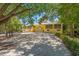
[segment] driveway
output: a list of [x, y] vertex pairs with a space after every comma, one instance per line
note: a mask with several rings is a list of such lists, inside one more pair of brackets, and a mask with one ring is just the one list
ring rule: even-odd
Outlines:
[[49, 33], [43, 33], [37, 32], [39, 33], [35, 32], [26, 32], [28, 33], [23, 33], [15, 34], [15, 36], [9, 39], [8, 39], [1, 41], [0, 46], [0, 56], [69, 56], [72, 54], [70, 52], [62, 42], [63, 41], [54, 35]]

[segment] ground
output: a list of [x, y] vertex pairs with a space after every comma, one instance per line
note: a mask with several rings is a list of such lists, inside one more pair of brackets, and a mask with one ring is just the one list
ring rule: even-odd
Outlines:
[[31, 32], [26, 32], [28, 33], [23, 33], [15, 34], [15, 36], [11, 38], [1, 41], [0, 46], [0, 55], [3, 56], [69, 56], [72, 54], [70, 52], [63, 43], [61, 39], [60, 39], [54, 35], [49, 33], [41, 33], [37, 32], [39, 33]]

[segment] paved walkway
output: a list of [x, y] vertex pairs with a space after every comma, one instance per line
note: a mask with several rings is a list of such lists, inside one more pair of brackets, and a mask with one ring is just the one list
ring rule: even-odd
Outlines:
[[[0, 48], [2, 47], [3, 49], [0, 49], [0, 54], [1, 56], [70, 56], [71, 54], [70, 51], [65, 47], [65, 45], [62, 43], [62, 41], [58, 38], [52, 34], [49, 34], [49, 33], [31, 33], [31, 32], [28, 32], [28, 33], [20, 33], [20, 34], [15, 35], [15, 37], [3, 41], [1, 41]], [[3, 48], [3, 47], [6, 47], [6, 48]], [[2, 47], [2, 45], [4, 46]], [[7, 47], [9, 47], [7, 48]], [[2, 44], [2, 45], [1, 44]], [[4, 45], [3, 45], [4, 44]]]

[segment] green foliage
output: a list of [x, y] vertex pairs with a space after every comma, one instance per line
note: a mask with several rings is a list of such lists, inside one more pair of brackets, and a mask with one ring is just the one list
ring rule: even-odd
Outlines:
[[[0, 13], [1, 15], [0, 16], [1, 18], [3, 18], [2, 16], [3, 15], [4, 17], [10, 16], [8, 18], [11, 18], [14, 15], [17, 16], [20, 20], [21, 18], [25, 18], [30, 16], [31, 21], [28, 19], [28, 22], [33, 24], [33, 21], [32, 20], [33, 20], [32, 17], [39, 14], [45, 12], [47, 17], [49, 18], [49, 20], [51, 20], [52, 21], [53, 20], [53, 16], [57, 16], [58, 15], [58, 12], [57, 11], [59, 7], [58, 6], [59, 4], [46, 4], [46, 3], [41, 3], [41, 4], [34, 4], [34, 3], [24, 3], [24, 4], [20, 4], [19, 2], [18, 4], [14, 4], [13, 2], [12, 4], [6, 4], [4, 3], [4, 4], [0, 4], [0, 8], [2, 11], [0, 11]], [[26, 11], [22, 12], [21, 11], [26, 10]], [[7, 18], [5, 18], [2, 20], [7, 19]], [[30, 9], [28, 10], [28, 9]], [[20, 12], [20, 13], [19, 13]], [[32, 21], [32, 22], [31, 22]]]
[[78, 56], [79, 56], [79, 38], [72, 38], [68, 36], [64, 36], [63, 39], [63, 41], [66, 45], [71, 51], [72, 54]]
[[44, 20], [48, 20], [48, 18], [45, 14], [43, 17], [38, 20], [39, 24], [41, 24]]
[[60, 37], [61, 34], [59, 33], [55, 33], [56, 36]]
[[[78, 33], [79, 32], [79, 29], [78, 28], [79, 28], [79, 26], [77, 26], [79, 24], [79, 4], [72, 4], [71, 2], [70, 4], [60, 4], [59, 6], [61, 7], [59, 8], [58, 12], [60, 16], [59, 22], [64, 24], [66, 28], [64, 29], [64, 32], [68, 33], [73, 34], [74, 31]], [[73, 27], [74, 25], [75, 27]], [[76, 27], [76, 28], [75, 27]]]
[[77, 24], [79, 23], [79, 18], [78, 20], [79, 14], [79, 4], [75, 4], [69, 3], [71, 4], [60, 4], [59, 12], [58, 12], [60, 16], [60, 21], [66, 24], [74, 24], [72, 23]]
[[18, 18], [14, 16], [14, 17], [11, 18], [6, 24], [6, 31], [9, 32], [17, 32], [21, 31], [22, 25], [20, 21], [19, 19], [18, 21]]

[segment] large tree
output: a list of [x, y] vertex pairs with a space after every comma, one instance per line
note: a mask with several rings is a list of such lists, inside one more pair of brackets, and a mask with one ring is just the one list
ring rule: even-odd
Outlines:
[[25, 5], [21, 4], [18, 4], [20, 3], [16, 4], [12, 3], [13, 4], [3, 3], [5, 4], [0, 4], [0, 24], [7, 21], [12, 17], [23, 13], [24, 12], [26, 12], [30, 10], [31, 9], [29, 9], [23, 6]]
[[64, 23], [69, 29], [67, 30], [72, 34], [70, 35], [74, 34], [74, 30], [79, 28], [79, 26], [76, 28], [73, 27], [79, 25], [79, 4], [75, 4], [71, 3], [69, 4], [60, 4], [59, 12], [60, 18], [60, 22]]

